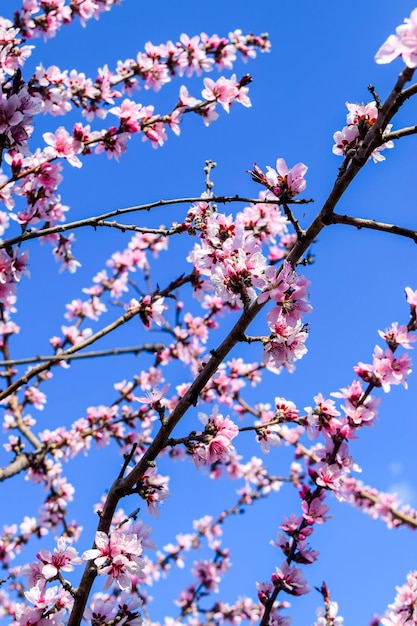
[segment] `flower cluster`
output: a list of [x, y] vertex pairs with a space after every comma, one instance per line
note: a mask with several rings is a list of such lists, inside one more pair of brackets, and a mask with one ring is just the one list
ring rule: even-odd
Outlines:
[[[82, 73], [75, 71], [62, 71], [56, 66], [44, 67], [39, 65], [30, 84], [31, 93], [40, 95], [43, 103], [44, 110], [56, 115], [66, 114], [74, 105], [81, 108], [87, 120], [91, 121], [96, 117], [104, 119], [110, 106], [125, 93], [130, 94], [143, 83], [146, 89], [158, 91], [175, 77], [185, 75], [189, 77], [211, 71], [215, 67], [220, 71], [231, 70], [239, 55], [245, 60], [256, 57], [256, 51], [269, 52], [270, 46], [267, 36], [243, 35], [240, 30], [236, 30], [227, 37], [209, 36], [205, 33], [191, 38], [182, 33], [179, 42], [155, 45], [149, 42], [145, 45], [145, 50], [138, 53], [135, 59], [131, 58], [119, 62], [114, 72], [107, 66], [101, 68], [95, 80], [88, 78]], [[238, 101], [248, 107], [247, 90], [246, 85], [251, 79], [245, 76], [239, 84], [235, 78], [229, 79], [222, 77], [217, 81], [205, 78], [203, 98], [212, 102], [218, 100], [227, 111], [232, 101]], [[178, 107], [201, 107], [201, 102], [189, 96], [186, 88], [181, 86]], [[126, 109], [136, 104], [126, 99], [120, 110]], [[153, 107], [144, 107], [141, 121], [145, 121], [146, 111], [153, 111]], [[132, 121], [130, 133], [136, 125]]]
[[51, 3], [40, 0], [31, 0], [23, 3], [22, 11], [16, 11], [15, 16], [15, 24], [26, 38], [40, 37], [49, 38], [55, 36], [59, 28], [63, 25], [67, 25], [78, 16], [82, 25], [86, 26], [86, 21], [92, 18], [98, 19], [100, 13], [110, 10], [114, 4], [120, 4], [120, 0], [72, 0], [67, 5], [66, 0], [60, 0]]
[[400, 587], [397, 587], [397, 595], [393, 603], [389, 605], [387, 610], [383, 617], [378, 621], [381, 626], [395, 626], [399, 624], [406, 626], [411, 626], [417, 622], [417, 572], [410, 572], [407, 577], [407, 582]]
[[304, 276], [297, 275], [289, 263], [284, 261], [281, 271], [275, 275], [259, 298], [260, 303], [270, 298], [276, 305], [267, 314], [268, 325], [272, 335], [264, 343], [264, 350], [263, 361], [268, 368], [278, 372], [284, 367], [290, 371], [294, 370], [294, 361], [299, 360], [308, 351], [304, 344], [308, 335], [307, 326], [301, 322], [301, 318], [304, 313], [310, 313], [312, 308], [308, 301], [308, 295], [307, 288], [310, 283]]
[[229, 417], [224, 417], [218, 411], [218, 407], [215, 406], [210, 416], [203, 413], [199, 413], [199, 419], [205, 427], [202, 438], [202, 442], [196, 445], [193, 451], [193, 456], [197, 466], [204, 465], [210, 465], [216, 462], [223, 462], [228, 460], [233, 447], [231, 442], [238, 434], [238, 428]]
[[[232, 69], [238, 55], [245, 60], [256, 56], [256, 50], [269, 51], [268, 36], [243, 35], [241, 31], [235, 31], [226, 38], [204, 35], [191, 38], [184, 34], [176, 44], [170, 42], [158, 46], [148, 43], [135, 59], [121, 60], [113, 73], [107, 66], [99, 70], [97, 78], [93, 80], [74, 70], [62, 71], [56, 66], [45, 68], [40, 64], [31, 78], [24, 80], [22, 70], [34, 47], [26, 45], [24, 37], [52, 37], [61, 26], [79, 16], [82, 24], [116, 4], [115, 0], [80, 0], [68, 3], [63, 0], [53, 4], [31, 0], [15, 13], [14, 22], [0, 17], [1, 52], [0, 57], [0, 76], [3, 80], [0, 95], [0, 141], [2, 168], [0, 172], [0, 198], [9, 212], [0, 211], [0, 234], [4, 235], [16, 222], [23, 230], [43, 230], [64, 221], [68, 207], [62, 204], [58, 191], [62, 178], [60, 161], [66, 161], [74, 167], [81, 168], [83, 156], [104, 153], [109, 157], [119, 158], [126, 150], [128, 140], [137, 132], [154, 147], [162, 146], [166, 140], [168, 128], [178, 135], [183, 114], [192, 111], [201, 116], [206, 126], [218, 117], [216, 109], [218, 104], [228, 111], [234, 102], [250, 106], [247, 86], [251, 79], [246, 75], [239, 82], [235, 75], [214, 80], [206, 79], [201, 100], [189, 96], [185, 86], [181, 87], [179, 101], [167, 115], [155, 115], [153, 105], [144, 106], [124, 96], [142, 83], [157, 91], [175, 76], [200, 74], [216, 67], [220, 70]], [[43, 133], [45, 145], [32, 151], [28, 143], [33, 131], [33, 117], [41, 112], [62, 115], [67, 114], [75, 105], [90, 122], [96, 117], [104, 120], [110, 112], [118, 122], [98, 131], [76, 121], [71, 130], [61, 126], [54, 131]], [[52, 244], [54, 257], [61, 262], [61, 268], [74, 272], [80, 264], [72, 254], [73, 234], [66, 236], [53, 232], [42, 238]], [[3, 299], [16, 290], [17, 274], [10, 271], [1, 283], [4, 287]]]
[[121, 529], [113, 529], [109, 535], [101, 531], [97, 531], [95, 537], [95, 547], [84, 552], [82, 556], [82, 560], [92, 560], [97, 568], [99, 575], [108, 576], [104, 588], [105, 590], [109, 587], [116, 582], [120, 589], [127, 591], [131, 591], [132, 585], [132, 577], [140, 575], [143, 568], [143, 561], [141, 557], [143, 550], [141, 538], [137, 533], [133, 532], [126, 533]]
[[[364, 389], [361, 381], [356, 380], [349, 386], [331, 395], [344, 401], [339, 412], [333, 400], [324, 398], [322, 394], [315, 395], [315, 407], [305, 407], [306, 415], [302, 420], [310, 437], [315, 439], [320, 433], [324, 438], [324, 444], [319, 444], [310, 450], [300, 448], [298, 436], [292, 442], [300, 456], [304, 456], [308, 470], [308, 481], [299, 473], [295, 483], [301, 499], [301, 516], [293, 515], [280, 525], [282, 532], [273, 544], [281, 550], [286, 558], [282, 566], [272, 574], [270, 583], [262, 583], [260, 600], [271, 620], [280, 615], [276, 599], [280, 591], [292, 595], [301, 595], [309, 591], [301, 570], [292, 564], [312, 564], [319, 555], [307, 543], [316, 525], [325, 523], [329, 518], [329, 506], [325, 503], [326, 493], [331, 491], [339, 498], [360, 507], [370, 515], [383, 519], [391, 527], [407, 524], [414, 528], [415, 512], [407, 507], [401, 508], [394, 494], [380, 494], [375, 490], [363, 486], [349, 475], [359, 469], [349, 454], [348, 441], [357, 437], [360, 427], [372, 425], [376, 419], [378, 401], [370, 395], [371, 389], [381, 387], [388, 393], [392, 384], [405, 384], [411, 361], [406, 353], [394, 359], [394, 352], [399, 346], [409, 349], [414, 338], [409, 331], [414, 329], [415, 321], [416, 293], [407, 287], [406, 294], [411, 307], [411, 320], [408, 326], [395, 324], [380, 334], [386, 340], [388, 347], [384, 352], [380, 347], [375, 352], [373, 366], [357, 365], [354, 369], [356, 374], [368, 384]], [[281, 399], [276, 398], [276, 415], [284, 421], [299, 420], [297, 411]], [[337, 605], [330, 603], [330, 597], [325, 595], [326, 611], [319, 610], [317, 624], [324, 624], [325, 612], [333, 622], [343, 624], [343, 619], [337, 616]], [[389, 621], [390, 611], [381, 623], [387, 626], [398, 622]], [[400, 601], [391, 608], [396, 609], [401, 605], [407, 617], [411, 615]]]
[[16, 292], [17, 288], [17, 283], [20, 282], [22, 274], [30, 275], [27, 269], [28, 259], [28, 252], [26, 251], [20, 254], [18, 248], [16, 248], [11, 255], [6, 249], [0, 249], [0, 303], [10, 303], [10, 296]]
[[[367, 132], [374, 124], [378, 116], [377, 102], [373, 101], [367, 104], [356, 104], [345, 102], [349, 112], [347, 115], [347, 125], [341, 131], [337, 131], [333, 136], [335, 143], [332, 150], [334, 154], [346, 157], [352, 157], [360, 146]], [[385, 160], [385, 156], [381, 154], [381, 151], [388, 148], [394, 148], [393, 140], [389, 140], [381, 143], [370, 155], [375, 163]], [[391, 129], [393, 125], [389, 124], [386, 127], [387, 134]]]

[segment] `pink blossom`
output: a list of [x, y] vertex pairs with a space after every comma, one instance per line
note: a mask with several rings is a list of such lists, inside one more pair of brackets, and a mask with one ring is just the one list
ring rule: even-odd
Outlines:
[[323, 524], [330, 516], [326, 515], [329, 509], [329, 506], [323, 504], [323, 500], [325, 496], [324, 490], [320, 495], [309, 502], [305, 500], [302, 501], [303, 518], [305, 519], [308, 524], [312, 525], [316, 523], [319, 524]]
[[377, 106], [375, 101], [372, 101], [366, 104], [351, 103], [345, 102], [346, 106], [349, 112], [347, 116], [347, 122], [349, 126], [356, 124], [360, 121], [365, 122], [370, 126], [375, 122], [378, 116], [378, 111]]
[[297, 596], [303, 595], [309, 592], [310, 590], [302, 574], [301, 570], [293, 566], [291, 566], [285, 561], [280, 568], [276, 568], [276, 572], [272, 576], [272, 581], [274, 585], [280, 587], [287, 593]]
[[335, 143], [332, 149], [333, 153], [340, 156], [345, 156], [350, 149], [356, 147], [356, 140], [359, 135], [359, 131], [356, 124], [354, 125], [346, 126], [340, 131], [335, 132], [333, 136]]
[[77, 168], [81, 167], [82, 164], [80, 160], [75, 154], [80, 151], [77, 147], [74, 139], [64, 127], [59, 127], [54, 133], [48, 132], [43, 134], [43, 138], [49, 147], [45, 149], [45, 154], [50, 158], [58, 158], [56, 157], [66, 158], [69, 163]]
[[406, 626], [411, 625], [417, 622], [417, 571], [411, 571], [407, 576], [406, 583], [400, 587], [397, 587], [397, 594], [393, 603], [389, 605], [385, 614], [380, 621], [381, 626]]
[[135, 399], [139, 402], [143, 404], [148, 404], [150, 408], [162, 407], [167, 404], [165, 397], [170, 385], [168, 383], [163, 386], [161, 390], [155, 388], [150, 390], [146, 396], [138, 397]]
[[231, 442], [238, 434], [238, 427], [231, 421], [229, 417], [224, 418], [218, 411], [218, 407], [215, 406], [211, 415], [209, 416], [203, 413], [199, 413], [199, 420], [204, 424], [205, 428], [204, 433], [207, 439], [207, 443], [201, 443], [196, 446], [193, 452], [194, 459], [197, 466], [202, 465], [208, 465], [218, 461], [224, 461], [228, 459], [232, 448]]
[[202, 97], [206, 100], [219, 102], [226, 112], [229, 112], [230, 106], [237, 97], [239, 92], [233, 79], [227, 79], [222, 76], [216, 81], [209, 78], [205, 78], [204, 81], [205, 88], [202, 92]]
[[82, 556], [82, 560], [93, 560], [97, 568], [100, 575], [107, 575], [108, 579], [105, 585], [106, 589], [113, 581], [117, 582], [118, 586], [122, 589], [130, 590], [132, 585], [132, 576], [142, 570], [143, 564], [141, 557], [143, 550], [140, 538], [134, 533], [124, 533], [121, 529], [111, 531], [110, 536], [101, 531], [97, 531], [95, 537], [95, 548], [85, 551]]
[[153, 299], [148, 295], [143, 297], [140, 303], [140, 309], [139, 314], [140, 318], [144, 324], [145, 328], [150, 328], [152, 321], [159, 326], [163, 324], [165, 320], [163, 314], [167, 307], [164, 303], [164, 297], [156, 297]]
[[169, 479], [171, 478], [157, 474], [157, 470], [156, 466], [148, 468], [142, 478], [140, 492], [141, 497], [146, 500], [147, 504], [148, 512], [158, 518], [159, 514], [159, 507], [170, 494], [168, 487]]
[[306, 187], [306, 183], [304, 176], [308, 169], [308, 167], [302, 163], [298, 163], [298, 164], [289, 169], [284, 159], [280, 158], [276, 160], [276, 173], [272, 168], [268, 167], [266, 177], [273, 186], [277, 188], [278, 194], [276, 195], [287, 195], [292, 197], [302, 192]]
[[78, 552], [72, 546], [68, 546], [63, 538], [58, 538], [58, 547], [54, 549], [54, 553], [44, 549], [40, 550], [37, 556], [39, 560], [43, 563], [42, 570], [42, 575], [48, 580], [49, 580], [57, 576], [60, 571], [71, 571], [74, 569], [74, 565], [82, 563], [82, 559], [78, 556]]
[[410, 287], [406, 287], [405, 289], [407, 302], [409, 303], [411, 307], [416, 308], [417, 306], [417, 290], [413, 291]]
[[[371, 101], [370, 103], [364, 104], [345, 103], [348, 109], [347, 120], [348, 126], [344, 127], [341, 131], [337, 131], [334, 135], [334, 139], [335, 143], [332, 149], [333, 153], [340, 156], [346, 156], [351, 157], [361, 143], [369, 129], [373, 126], [378, 116], [378, 109], [375, 101]], [[380, 143], [371, 153], [371, 157], [375, 163], [385, 160], [385, 156], [381, 154], [382, 150], [393, 148], [394, 144], [392, 140]], [[385, 128], [385, 135], [391, 131], [392, 125], [388, 123]]]
[[378, 333], [382, 338], [386, 340], [389, 348], [393, 351], [399, 346], [401, 346], [406, 349], [412, 349], [411, 343], [417, 341], [416, 335], [409, 332], [406, 325], [402, 324], [399, 328], [397, 323], [393, 323], [390, 328], [386, 329], [384, 332], [379, 329]]
[[128, 99], [124, 99], [122, 102], [120, 107], [113, 107], [109, 109], [109, 112], [117, 116], [120, 120], [120, 127], [122, 132], [132, 132], [134, 133], [139, 131], [141, 127], [139, 122], [142, 105]]
[[340, 488], [343, 472], [339, 465], [335, 463], [329, 465], [329, 464], [325, 462], [321, 462], [315, 465], [316, 478], [315, 480], [316, 484], [326, 489], [333, 490], [337, 490]]
[[375, 61], [380, 64], [389, 63], [399, 56], [401, 56], [406, 66], [413, 68], [417, 67], [417, 9], [414, 9], [409, 18], [404, 18], [404, 23], [396, 28], [396, 35], [390, 35], [377, 52], [375, 56]]
[[189, 95], [189, 93], [186, 87], [182, 85], [180, 88], [179, 97], [179, 106], [182, 107], [189, 107], [191, 108], [196, 106], [197, 105], [201, 104], [202, 101], [195, 98]]
[[261, 448], [264, 453], [269, 453], [271, 445], [274, 446], [281, 446], [281, 439], [279, 429], [275, 426], [270, 427], [263, 427], [257, 428], [257, 432], [256, 441], [260, 443]]
[[264, 344], [264, 351], [262, 361], [269, 370], [279, 372], [283, 366], [290, 372], [294, 371], [294, 362], [302, 358], [307, 351], [305, 344], [308, 336], [307, 327], [298, 321], [294, 327], [288, 325], [282, 321], [277, 321], [271, 328], [272, 332], [269, 338]]

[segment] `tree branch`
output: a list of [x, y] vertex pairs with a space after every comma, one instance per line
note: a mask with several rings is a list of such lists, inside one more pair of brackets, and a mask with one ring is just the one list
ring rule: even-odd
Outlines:
[[[141, 309], [139, 305], [132, 308], [113, 322], [100, 330], [96, 333], [78, 344], [73, 346], [62, 352], [62, 354], [51, 357], [45, 362], [31, 369], [23, 376], [14, 382], [5, 389], [0, 392], [0, 401], [6, 398], [30, 380], [58, 363], [64, 357], [70, 357], [84, 348], [94, 343], [98, 340], [129, 321], [138, 314]], [[58, 360], [55, 356], [59, 356]]]
[[48, 356], [37, 356], [11, 360], [0, 361], [0, 367], [12, 367], [25, 364], [44, 362], [50, 362], [69, 361], [77, 359], [95, 358], [105, 356], [115, 356], [127, 354], [133, 354], [137, 356], [142, 352], [157, 353], [164, 349], [165, 345], [161, 343], [147, 344], [147, 343], [140, 346], [120, 348], [115, 348], [106, 350], [85, 352], [81, 354], [59, 354]]
[[362, 228], [380, 231], [405, 237], [412, 239], [417, 244], [417, 231], [415, 230], [405, 228], [392, 224], [383, 223], [373, 220], [347, 216], [348, 215], [341, 215], [332, 213], [328, 219], [328, 224], [343, 224], [353, 226], [360, 230]]
[[414, 126], [408, 127], [407, 127], [391, 132], [384, 134], [383, 139], [384, 142], [391, 140], [395, 140], [400, 138], [406, 136], [412, 135], [417, 133], [417, 125]]
[[[88, 226], [95, 228], [101, 226], [114, 226], [114, 223], [105, 224], [104, 221], [110, 218], [131, 213], [142, 211], [149, 211], [154, 208], [180, 204], [191, 204], [197, 202], [207, 202], [208, 199], [200, 197], [179, 198], [168, 200], [160, 200], [141, 205], [116, 209], [103, 214], [63, 224], [42, 228], [38, 230], [29, 230], [16, 237], [0, 242], [0, 249], [30, 240], [50, 235], [69, 231]], [[265, 201], [265, 199], [241, 197], [236, 194], [235, 196], [214, 196], [209, 199], [210, 202], [215, 202], [221, 204], [225, 204], [237, 202], [241, 203], [258, 204], [269, 204], [280, 205], [283, 203], [279, 200], [271, 200]], [[312, 202], [312, 199], [293, 201], [294, 204], [303, 204]]]

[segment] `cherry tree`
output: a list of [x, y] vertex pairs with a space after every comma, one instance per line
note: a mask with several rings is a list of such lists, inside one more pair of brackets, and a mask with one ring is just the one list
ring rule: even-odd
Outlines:
[[[417, 285], [398, 284], [405, 294], [402, 320], [388, 320], [372, 353], [359, 355], [351, 376], [328, 394], [317, 388], [309, 406], [302, 406], [277, 383], [308, 357], [309, 316], [315, 304], [309, 296], [310, 270], [321, 250], [317, 237], [334, 225], [417, 242], [417, 231], [402, 225], [338, 212], [339, 203], [358, 174], [385, 161], [400, 140], [417, 133], [417, 126], [395, 124], [399, 111], [417, 92], [413, 77], [417, 61], [417, 8], [374, 52], [378, 65], [400, 60], [401, 68], [386, 98], [370, 85], [368, 102], [346, 102], [346, 122], [333, 135], [335, 174], [326, 200], [318, 208], [308, 194], [308, 164], [288, 162], [282, 152], [268, 165], [247, 165], [253, 194], [216, 193], [214, 161], [205, 161], [199, 195], [141, 201], [131, 207], [108, 207], [80, 219], [61, 194], [63, 179], [71, 169], [79, 176], [103, 154], [120, 167], [133, 142], [144, 141], [143, 150], [160, 149], [186, 131], [191, 117], [210, 128], [220, 116], [251, 106], [249, 63], [271, 49], [268, 35], [235, 31], [223, 34], [183, 34], [175, 41], [146, 43], [133, 57], [99, 68], [96, 76], [36, 61], [37, 45], [78, 21], [87, 28], [106, 11], [117, 10], [117, 0], [24, 0], [18, 11], [0, 18], [1, 52], [0, 294], [1, 402], [4, 409], [0, 479], [6, 486], [23, 478], [30, 488], [42, 493], [42, 506], [0, 529], [0, 557], [2, 568], [0, 618], [13, 625], [60, 624], [239, 624], [243, 621], [275, 626], [291, 624], [291, 606], [308, 593], [316, 593], [318, 612], [307, 617], [318, 626], [344, 623], [329, 581], [317, 581], [308, 571], [320, 556], [315, 546], [317, 534], [327, 530], [337, 500], [393, 528], [416, 529], [417, 512], [394, 495], [361, 482], [351, 443], [377, 421], [380, 403], [398, 386], [407, 388], [417, 327]], [[58, 265], [53, 280], [57, 287], [65, 274], [76, 274], [94, 249], [97, 230], [123, 236], [123, 244], [98, 266], [80, 293], [72, 293], [41, 354], [17, 357], [19, 294], [34, 279], [31, 259], [49, 248]], [[284, 486], [293, 491], [296, 503], [275, 519], [276, 537], [266, 536], [261, 524], [256, 530], [273, 549], [275, 566], [253, 581], [253, 594], [220, 600], [219, 590], [233, 560], [222, 535], [227, 524], [239, 526], [240, 513], [274, 497]], [[227, 479], [233, 484], [234, 500], [215, 515], [205, 514], [164, 545], [156, 545], [152, 533], [153, 519], [170, 527], [167, 511], [171, 490], [187, 490], [187, 476], [196, 473], [216, 487]], [[63, 407], [75, 391], [65, 380], [87, 360], [91, 368], [87, 386], [94, 377], [94, 363], [109, 356], [113, 358], [112, 389], [104, 389], [100, 404], [89, 405], [68, 423], [48, 414], [48, 393], [58, 385]], [[104, 470], [97, 473], [101, 497], [95, 505], [95, 530], [83, 529], [84, 519], [72, 519], [72, 504], [84, 487], [69, 480], [72, 466], [85, 460], [91, 477], [95, 463], [112, 468], [107, 482]], [[411, 571], [393, 592], [384, 615], [372, 619], [373, 626], [417, 623], [417, 572]], [[153, 617], [160, 578], [172, 578], [187, 567], [187, 580], [162, 621]], [[157, 104], [161, 89], [176, 87], [172, 108], [161, 111]], [[126, 353], [138, 357], [131, 375], [119, 364]], [[289, 460], [280, 474], [272, 470], [274, 458]], [[184, 466], [182, 484], [170, 479]], [[150, 90], [156, 104], [142, 104]], [[120, 345], [120, 336], [131, 338], [128, 346]], [[306, 208], [313, 217], [304, 225]], [[186, 506], [194, 515], [192, 496]]]

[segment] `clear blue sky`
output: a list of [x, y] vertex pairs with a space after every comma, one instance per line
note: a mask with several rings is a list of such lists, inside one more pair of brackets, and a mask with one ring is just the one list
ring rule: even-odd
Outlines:
[[[61, 200], [72, 207], [68, 218], [73, 220], [109, 210], [163, 198], [199, 195], [204, 187], [203, 162], [210, 158], [219, 164], [213, 175], [216, 193], [257, 195], [258, 190], [246, 172], [254, 162], [263, 168], [282, 156], [290, 166], [300, 161], [308, 165], [306, 196], [316, 200], [302, 209], [304, 227], [318, 211], [331, 188], [341, 161], [331, 153], [333, 133], [345, 126], [346, 102], [369, 102], [368, 84], [373, 83], [383, 100], [402, 67], [400, 60], [388, 66], [375, 65], [373, 58], [377, 48], [414, 7], [413, 2], [382, 0], [339, 2], [296, 0], [236, 1], [142, 3], [126, 0], [85, 29], [76, 24], [62, 30], [53, 41], [38, 41], [28, 69], [39, 63], [82, 71], [94, 78], [97, 68], [135, 55], [148, 40], [156, 44], [177, 39], [182, 32], [226, 35], [237, 28], [257, 34], [269, 32], [273, 51], [235, 69], [238, 76], [248, 72], [255, 78], [250, 90], [252, 109], [236, 108], [206, 129], [200, 119], [185, 119], [180, 139], [171, 135], [165, 147], [155, 150], [135, 138], [118, 164], [103, 156], [86, 159], [80, 172], [65, 166]], [[377, 331], [394, 321], [407, 322], [408, 310], [402, 290], [408, 285], [417, 290], [416, 247], [414, 243], [381, 233], [358, 232], [344, 225], [325, 229], [314, 248], [315, 264], [305, 271], [312, 282], [309, 351], [292, 375], [270, 376], [261, 392], [264, 402], [280, 395], [293, 400], [301, 411], [320, 390], [325, 396], [354, 380], [352, 367], [359, 360], [369, 363], [375, 343], [381, 343]], [[417, 569], [416, 535], [406, 530], [388, 531], [381, 522], [373, 522], [360, 513], [334, 502], [333, 518], [313, 535], [311, 546], [322, 553], [318, 563], [304, 570], [311, 587], [327, 583], [348, 624], [366, 624], [374, 612], [382, 613], [410, 569]], [[128, 233], [78, 231], [76, 252], [83, 268], [75, 275], [59, 274], [48, 247], [29, 243], [31, 280], [23, 280], [19, 294], [17, 320], [23, 329], [12, 345], [14, 358], [48, 352], [48, 338], [60, 330], [66, 303], [82, 295], [80, 291], [103, 266], [110, 253], [127, 245]], [[362, 480], [385, 491], [398, 486], [417, 508], [415, 437], [417, 381], [413, 373], [408, 391], [396, 387], [382, 402], [377, 428], [364, 430], [359, 441], [352, 443], [352, 453], [363, 470]], [[338, 212], [417, 228], [415, 186], [417, 172], [415, 136], [401, 140], [381, 164], [369, 163], [343, 199]], [[229, 601], [242, 594], [255, 596], [254, 581], [268, 580], [273, 568], [282, 562], [281, 554], [267, 543], [274, 538], [282, 518], [298, 510], [298, 498], [286, 491], [260, 504], [225, 528], [225, 545], [231, 544], [234, 567], [225, 579], [220, 599]], [[48, 403], [38, 422], [41, 429], [69, 423], [83, 415], [87, 406], [113, 401], [112, 383], [131, 377], [143, 364], [132, 356], [74, 364], [69, 371], [59, 371], [47, 387]], [[153, 537], [162, 546], [178, 532], [190, 532], [192, 520], [208, 513], [213, 515], [234, 502], [233, 483], [212, 483], [189, 465], [175, 465], [172, 481], [172, 497], [164, 506]], [[68, 468], [68, 475], [82, 497], [74, 502], [73, 513], [87, 528], [81, 550], [90, 545], [95, 519], [89, 512], [118, 471], [119, 459], [94, 453], [92, 466], [86, 459]], [[0, 487], [8, 499], [19, 484], [22, 496], [3, 512], [4, 523], [11, 523], [24, 512], [33, 515], [41, 496], [19, 478]], [[184, 573], [154, 590], [154, 619], [177, 614], [169, 599], [184, 577]], [[140, 103], [154, 103], [157, 112], [170, 112], [183, 77], [157, 94], [142, 91], [135, 96]], [[304, 599], [294, 599], [291, 611], [295, 626], [312, 625], [320, 598], [314, 591]], [[275, 448], [267, 460], [273, 472], [284, 471], [287, 454]], [[144, 340], [132, 324], [116, 337], [122, 346]], [[155, 211], [148, 223], [167, 224], [177, 216], [176, 208]], [[394, 127], [416, 124], [413, 103], [405, 107]], [[39, 133], [65, 123], [65, 118], [47, 118]], [[162, 270], [172, 278], [181, 270], [168, 257]], [[3, 16], [10, 17], [19, 3], [14, 0], [3, 5]], [[198, 96], [202, 79], [192, 79], [190, 89]], [[255, 451], [248, 438], [242, 449], [249, 455]], [[261, 358], [254, 348], [251, 360]], [[92, 478], [86, 485], [85, 472]]]

